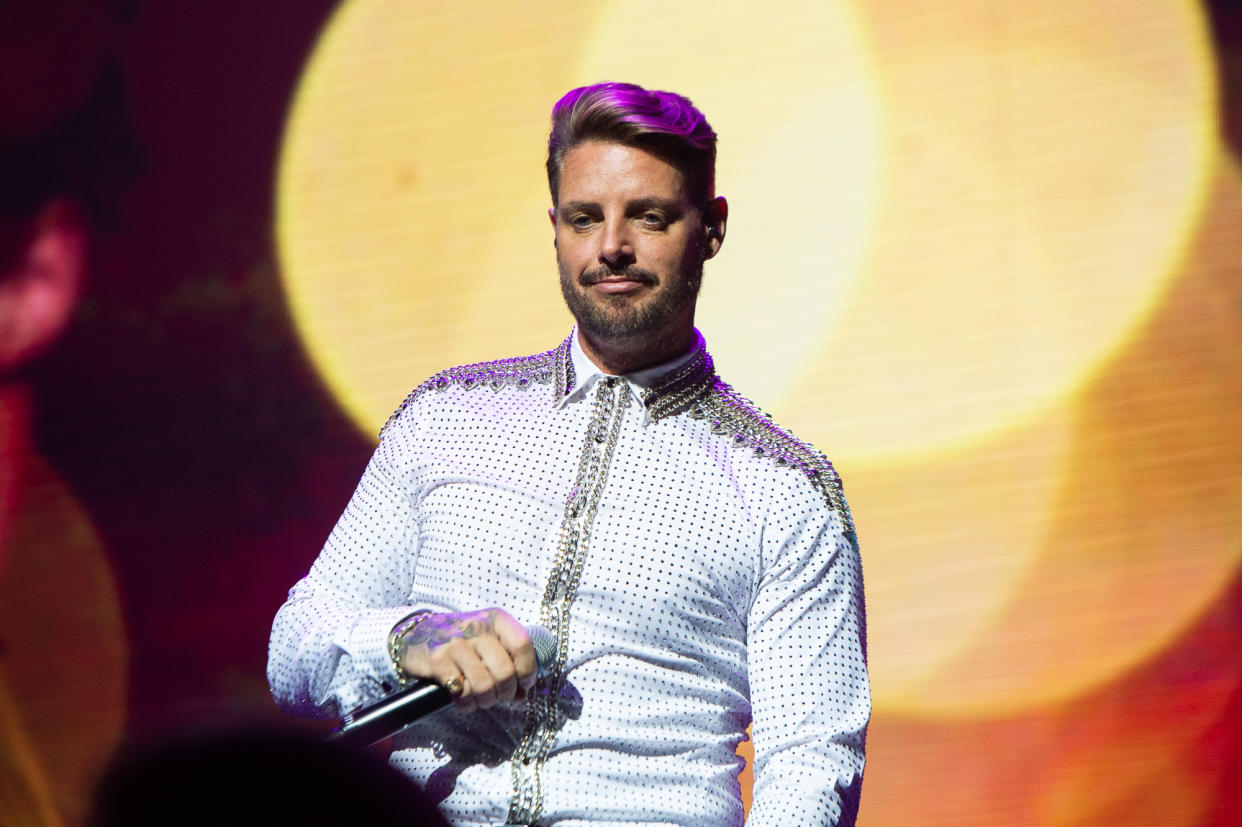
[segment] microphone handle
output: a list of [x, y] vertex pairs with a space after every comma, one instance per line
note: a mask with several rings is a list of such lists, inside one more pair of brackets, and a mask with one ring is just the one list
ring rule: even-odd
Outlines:
[[[411, 685], [384, 697], [344, 717], [339, 727], [329, 734], [328, 739], [342, 742], [350, 746], [365, 747], [401, 732], [423, 718], [450, 705], [453, 698], [444, 687], [432, 680], [420, 679]], [[538, 676], [543, 677], [556, 661], [557, 639], [548, 629], [537, 625], [526, 628], [535, 653]]]
[[430, 680], [419, 680], [412, 686], [360, 709], [342, 719], [341, 725], [328, 736], [330, 740], [338, 741], [352, 747], [366, 747], [399, 733], [423, 718], [450, 705], [452, 701], [451, 694], [442, 686]]

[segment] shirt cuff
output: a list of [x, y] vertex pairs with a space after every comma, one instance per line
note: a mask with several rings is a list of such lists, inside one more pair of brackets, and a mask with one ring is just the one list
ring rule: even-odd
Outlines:
[[345, 650], [349, 653], [355, 670], [374, 677], [387, 692], [399, 685], [400, 677], [392, 661], [389, 651], [389, 637], [394, 627], [409, 616], [433, 610], [407, 606], [399, 606], [369, 610], [361, 615], [351, 631]]

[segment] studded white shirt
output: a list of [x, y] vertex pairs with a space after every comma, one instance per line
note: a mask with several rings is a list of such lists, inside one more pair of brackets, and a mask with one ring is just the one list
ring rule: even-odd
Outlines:
[[421, 384], [390, 419], [360, 485], [307, 577], [295, 585], [274, 623], [267, 673], [281, 707], [299, 714], [338, 715], [381, 696], [397, 683], [385, 646], [390, 629], [413, 610], [466, 611], [498, 605], [523, 623], [547, 625], [560, 639], [557, 663], [529, 700], [465, 714], [450, 708], [395, 737], [391, 762], [422, 784], [454, 824], [634, 824], [733, 825], [742, 823], [735, 750], [753, 717], [756, 781], [748, 825], [852, 825], [861, 785], [869, 704], [861, 569], [854, 529], [836, 472], [821, 455], [783, 430], [717, 378], [701, 337], [691, 353], [661, 369], [627, 378], [604, 377], [585, 359], [572, 336], [547, 354], [450, 369]]

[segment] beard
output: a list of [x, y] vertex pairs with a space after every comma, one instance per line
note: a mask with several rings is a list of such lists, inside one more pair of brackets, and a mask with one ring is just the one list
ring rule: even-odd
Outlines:
[[[601, 267], [586, 271], [576, 278], [567, 271], [558, 253], [558, 266], [562, 295], [578, 324], [590, 337], [606, 340], [631, 339], [647, 337], [662, 331], [676, 315], [695, 302], [701, 287], [703, 264], [702, 258], [665, 284], [654, 272], [635, 266], [616, 268]], [[593, 296], [589, 291], [591, 285], [608, 276], [623, 276], [651, 287], [643, 296], [621, 295]]]

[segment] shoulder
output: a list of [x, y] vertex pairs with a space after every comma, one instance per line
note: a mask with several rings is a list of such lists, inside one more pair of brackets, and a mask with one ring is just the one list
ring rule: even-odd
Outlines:
[[426, 396], [446, 393], [454, 389], [469, 391], [485, 388], [497, 394], [506, 389], [527, 390], [536, 385], [564, 387], [567, 358], [567, 344], [563, 343], [556, 348], [528, 356], [514, 357], [455, 366], [435, 373], [413, 389], [389, 417], [379, 433], [381, 439], [394, 422]]
[[839, 474], [824, 454], [777, 423], [770, 416], [716, 376], [714, 381], [686, 412], [690, 417], [709, 421], [712, 433], [729, 441], [734, 449], [752, 452], [758, 462], [768, 463], [774, 468], [806, 480], [825, 501], [829, 508], [835, 512], [851, 541], [856, 542], [853, 522]]

